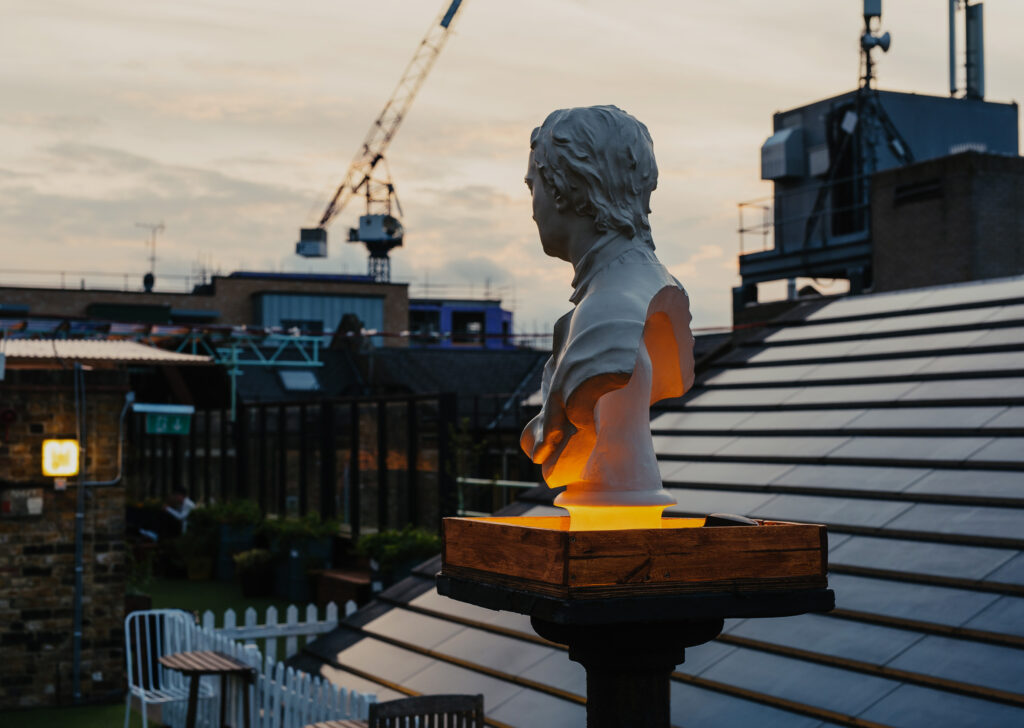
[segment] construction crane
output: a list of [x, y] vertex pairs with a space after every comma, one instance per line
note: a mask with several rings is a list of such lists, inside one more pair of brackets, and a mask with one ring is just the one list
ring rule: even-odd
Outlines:
[[[349, 229], [348, 242], [364, 243], [369, 252], [368, 273], [376, 282], [390, 282], [390, 250], [402, 245], [404, 230], [393, 209], [401, 216], [401, 211], [384, 154], [449, 36], [453, 22], [464, 0], [446, 0], [446, 7], [431, 26], [404, 72], [393, 94], [371, 126], [344, 179], [329, 202], [316, 227], [301, 229], [295, 253], [304, 257], [327, 257], [327, 226], [354, 196], [363, 195], [366, 201], [366, 214], [360, 216], [358, 227]], [[383, 165], [383, 176], [378, 170]]]

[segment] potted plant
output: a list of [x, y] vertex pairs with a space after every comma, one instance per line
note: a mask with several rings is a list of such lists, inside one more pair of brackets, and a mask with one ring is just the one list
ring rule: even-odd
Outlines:
[[216, 543], [217, 526], [208, 509], [196, 508], [189, 514], [184, 532], [175, 541], [176, 549], [185, 565], [187, 577], [191, 580], [207, 580], [212, 578]]
[[370, 558], [370, 565], [376, 582], [380, 582], [382, 587], [387, 586], [409, 575], [414, 567], [422, 561], [435, 555], [441, 550], [441, 539], [435, 533], [408, 525], [400, 531], [396, 530], [389, 530], [367, 535], [360, 538], [357, 545], [357, 552]]
[[258, 548], [235, 553], [232, 557], [235, 573], [237, 573], [240, 581], [243, 597], [261, 597], [273, 595], [274, 586], [274, 575], [271, 551]]
[[256, 529], [262, 519], [258, 504], [249, 500], [240, 500], [211, 505], [203, 509], [216, 525], [216, 579], [227, 582], [234, 578], [234, 566], [233, 555], [253, 548]]
[[267, 539], [272, 553], [275, 567], [275, 593], [282, 598], [297, 602], [308, 601], [312, 593], [308, 576], [309, 570], [329, 568], [331, 564], [332, 540], [339, 530], [339, 522], [332, 520], [322, 521], [316, 513], [299, 518], [283, 518], [264, 521], [260, 528], [261, 535]]

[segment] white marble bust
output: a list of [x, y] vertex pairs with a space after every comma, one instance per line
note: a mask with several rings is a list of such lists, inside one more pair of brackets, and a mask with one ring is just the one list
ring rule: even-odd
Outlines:
[[570, 510], [572, 529], [658, 527], [662, 509], [676, 501], [663, 488], [650, 433], [649, 406], [660, 400], [683, 395], [693, 383], [693, 349], [688, 298], [681, 285], [657, 260], [648, 220], [650, 194], [656, 188], [657, 172], [650, 135], [645, 125], [614, 105], [555, 110], [533, 134], [526, 182], [533, 196], [533, 211], [544, 252], [574, 265], [572, 309], [555, 324], [552, 354], [543, 372], [541, 412], [523, 429], [521, 447], [538, 464], [549, 487], [568, 486], [554, 503]]

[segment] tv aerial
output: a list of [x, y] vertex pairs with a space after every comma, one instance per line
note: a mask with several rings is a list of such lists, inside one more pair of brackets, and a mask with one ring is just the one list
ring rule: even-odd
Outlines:
[[838, 153], [832, 156], [824, 181], [819, 187], [812, 210], [806, 221], [804, 233], [804, 246], [809, 246], [816, 228], [822, 219], [829, 196], [839, 182], [841, 161], [852, 149], [861, 171], [855, 175], [854, 186], [857, 190], [854, 194], [858, 201], [854, 207], [869, 212], [870, 178], [878, 169], [878, 145], [883, 138], [894, 158], [902, 165], [913, 163], [915, 158], [908, 142], [899, 131], [882, 104], [875, 82], [874, 60], [872, 54], [878, 48], [885, 54], [891, 46], [892, 38], [889, 32], [880, 33], [879, 27], [882, 11], [882, 0], [863, 0], [864, 28], [860, 36], [860, 72], [857, 92], [853, 103], [835, 110], [841, 117], [836, 118], [836, 133], [842, 140], [838, 145]]

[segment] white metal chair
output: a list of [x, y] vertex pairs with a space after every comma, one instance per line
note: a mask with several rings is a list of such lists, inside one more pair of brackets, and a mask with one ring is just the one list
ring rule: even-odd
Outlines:
[[[147, 705], [152, 704], [166, 705], [176, 703], [188, 703], [188, 682], [181, 674], [168, 670], [159, 664], [158, 659], [162, 655], [205, 648], [198, 643], [199, 637], [192, 616], [185, 611], [173, 609], [157, 609], [132, 612], [125, 619], [125, 645], [127, 665], [128, 691], [126, 697], [125, 728], [129, 725], [132, 696], [137, 697], [141, 701], [143, 728], [148, 728], [147, 715]], [[211, 684], [204, 680], [200, 685], [199, 696], [200, 700], [214, 697], [215, 692]]]

